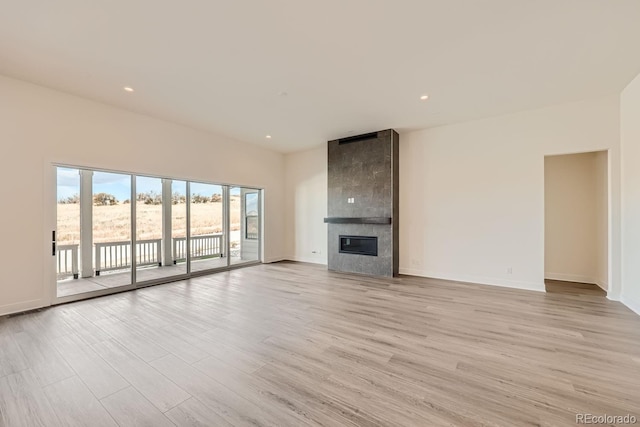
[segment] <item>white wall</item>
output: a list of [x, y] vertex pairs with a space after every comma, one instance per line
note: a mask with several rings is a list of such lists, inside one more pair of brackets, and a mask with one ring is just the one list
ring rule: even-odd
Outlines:
[[[400, 141], [400, 273], [538, 290], [544, 290], [544, 155], [563, 154], [589, 151], [610, 150], [610, 174], [612, 218], [613, 262], [619, 262], [619, 219], [619, 103], [617, 95], [583, 102], [555, 106], [499, 117], [401, 134]], [[287, 194], [289, 218], [288, 253], [291, 258], [308, 260], [311, 247], [326, 245], [326, 229], [320, 224], [326, 212], [326, 146], [312, 151], [287, 155]], [[608, 295], [614, 299], [619, 295], [615, 286], [620, 280], [612, 273], [614, 285]], [[326, 263], [326, 257], [316, 257], [315, 261]]]
[[[614, 185], [618, 185], [619, 163], [619, 117], [618, 96], [556, 106], [493, 118], [410, 133], [401, 136], [400, 151], [400, 236], [400, 272], [425, 276], [540, 290], [544, 290], [544, 156], [610, 149]], [[614, 212], [618, 212], [619, 196], [617, 191], [613, 196]], [[615, 214], [613, 227], [620, 227]]]
[[623, 240], [622, 279], [623, 283], [621, 300], [640, 315], [640, 74], [623, 91], [621, 97], [621, 139], [623, 159], [622, 166], [622, 232]]
[[549, 156], [545, 158], [545, 278], [596, 284], [606, 289], [607, 237], [606, 220], [607, 216], [606, 165], [606, 152], [590, 152], [570, 155]]
[[48, 305], [52, 296], [53, 265], [50, 250], [50, 234], [55, 225], [55, 195], [53, 162], [82, 166], [134, 172], [265, 188], [265, 261], [284, 258], [284, 156], [252, 145], [119, 109], [4, 77], [0, 77], [0, 138], [3, 160], [0, 170], [0, 187], [2, 238], [0, 257], [4, 262], [0, 290], [0, 315]]
[[287, 240], [287, 251], [288, 259], [297, 261], [327, 264], [327, 225], [322, 222], [327, 215], [327, 146], [323, 145], [314, 149], [286, 155], [286, 180]]

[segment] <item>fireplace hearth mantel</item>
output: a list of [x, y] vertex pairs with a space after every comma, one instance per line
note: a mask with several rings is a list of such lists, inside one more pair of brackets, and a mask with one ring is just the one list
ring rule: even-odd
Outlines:
[[324, 223], [333, 224], [375, 224], [388, 225], [392, 223], [392, 217], [328, 217], [324, 219]]

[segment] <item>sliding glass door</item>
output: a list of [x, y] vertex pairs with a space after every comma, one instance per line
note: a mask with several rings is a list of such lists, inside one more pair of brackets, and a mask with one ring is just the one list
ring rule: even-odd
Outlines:
[[173, 179], [59, 166], [56, 170], [57, 188], [57, 227], [52, 234], [53, 254], [56, 260], [56, 276], [57, 296], [61, 302], [95, 296], [121, 290], [165, 282], [177, 278], [188, 278], [193, 273], [200, 274], [260, 260], [261, 212], [261, 191], [257, 189], [200, 182], [192, 182]]
[[225, 206], [224, 198], [225, 188], [220, 185], [190, 182], [190, 245], [190, 272], [197, 272], [219, 268], [228, 266], [225, 251], [226, 241], [226, 230], [224, 218]]
[[[181, 274], [188, 274], [187, 259], [187, 231], [188, 227], [187, 188], [187, 181], [171, 180], [171, 240], [172, 262], [177, 271]], [[165, 245], [170, 244], [166, 240]]]
[[56, 249], [57, 297], [65, 297], [99, 291], [104, 292], [132, 285], [132, 226], [131, 217], [132, 211], [130, 200], [132, 186], [131, 175], [72, 168], [58, 167], [57, 172], [57, 230], [53, 233]]
[[[81, 175], [81, 180], [92, 180], [93, 185], [92, 210], [91, 216], [93, 235], [92, 240], [87, 242], [84, 249], [88, 249], [86, 245], [93, 244], [94, 263], [93, 268], [93, 278], [89, 278], [92, 270], [83, 268], [82, 277], [94, 283], [102, 289], [115, 288], [130, 285], [132, 281], [131, 272], [133, 264], [132, 237], [132, 224], [131, 219], [132, 211], [131, 200], [132, 179], [131, 175], [106, 172], [82, 170]], [[81, 198], [81, 211], [88, 208]], [[81, 234], [83, 234], [86, 227], [82, 223]], [[82, 212], [83, 217], [90, 215], [88, 209], [86, 214]], [[88, 251], [82, 259], [88, 258]]]
[[[186, 215], [185, 201], [180, 202], [180, 194], [185, 194], [185, 183], [173, 182], [169, 179], [137, 176], [136, 181], [136, 264], [136, 282], [140, 283], [156, 281], [170, 277], [187, 274], [186, 263], [177, 263], [177, 259], [174, 255], [178, 248], [182, 249], [186, 236], [186, 227], [178, 222], [174, 222], [174, 212], [184, 222]], [[178, 230], [173, 230], [175, 224]]]
[[232, 265], [250, 262], [255, 262], [259, 260], [260, 242], [260, 191], [256, 189], [245, 188], [241, 187], [230, 187], [229, 191], [230, 219], [230, 262]]
[[[80, 246], [81, 242], [80, 203], [80, 169], [60, 168], [56, 169], [57, 189], [57, 207], [56, 211], [57, 215], [56, 229], [52, 234], [52, 245], [55, 249], [56, 261], [57, 296], [62, 297], [79, 293], [84, 291], [83, 287], [79, 280], [81, 263], [82, 263]], [[92, 263], [92, 257], [85, 262]], [[87, 290], [93, 289], [90, 283]]]

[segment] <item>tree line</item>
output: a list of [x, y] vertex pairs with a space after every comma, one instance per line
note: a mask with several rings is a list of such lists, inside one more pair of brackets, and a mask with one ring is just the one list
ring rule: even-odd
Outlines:
[[[93, 206], [113, 206], [121, 202], [112, 194], [101, 192], [93, 195]], [[141, 202], [147, 205], [162, 205], [162, 195], [154, 191], [148, 191], [150, 192], [138, 193], [136, 197], [136, 201]], [[222, 195], [218, 193], [208, 196], [201, 195], [196, 193], [191, 195], [191, 202], [195, 204], [212, 203], [217, 203], [222, 201]], [[80, 198], [79, 193], [74, 195], [57, 200], [59, 204], [80, 204]], [[171, 199], [173, 205], [186, 203], [186, 195], [174, 192]], [[126, 199], [121, 203], [126, 204], [130, 203], [130, 199]]]

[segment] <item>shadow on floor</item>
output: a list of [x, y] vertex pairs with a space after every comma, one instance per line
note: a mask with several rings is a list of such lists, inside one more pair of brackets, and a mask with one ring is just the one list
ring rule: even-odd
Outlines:
[[574, 295], [597, 296], [606, 297], [607, 293], [600, 287], [594, 284], [572, 282], [553, 280], [545, 279], [545, 284], [546, 292], [550, 293]]

